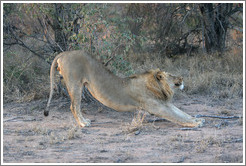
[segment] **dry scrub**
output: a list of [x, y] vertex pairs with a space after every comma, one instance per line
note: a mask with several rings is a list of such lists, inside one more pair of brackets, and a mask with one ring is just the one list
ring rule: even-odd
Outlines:
[[12, 101], [19, 102], [25, 102], [47, 97], [49, 92], [49, 65], [45, 62], [34, 56], [33, 54], [19, 46], [13, 46], [9, 49], [4, 51], [3, 60], [4, 61], [3, 66], [3, 89], [4, 103]]
[[[164, 56], [166, 55], [161, 55], [146, 53], [143, 54], [137, 53], [129, 55], [128, 60], [136, 74], [150, 69], [159, 68], [174, 74], [181, 75], [184, 77], [185, 89], [186, 94], [191, 94], [208, 95], [211, 97], [219, 99], [230, 98], [242, 98], [243, 94], [243, 55], [242, 50], [240, 47], [235, 53], [235, 49], [228, 51], [221, 55], [217, 54], [208, 55], [208, 54], [198, 52], [192, 56], [182, 55], [177, 56], [171, 59]], [[4, 91], [3, 94], [5, 103], [12, 101], [23, 102], [43, 98], [47, 98], [49, 91], [49, 65], [45, 62], [37, 58], [33, 54], [18, 46], [12, 46], [11, 49], [4, 51], [3, 82]], [[125, 73], [119, 71], [117, 75], [125, 75]], [[111, 68], [110, 65], [107, 67]]]
[[127, 123], [126, 125], [122, 126], [122, 129], [123, 133], [129, 134], [135, 132], [136, 136], [138, 134], [143, 127], [143, 122], [145, 118], [146, 114], [146, 112], [141, 111], [137, 111], [139, 112], [135, 113], [134, 118], [133, 118], [131, 123]]
[[180, 55], [172, 59], [162, 57], [155, 55], [150, 55], [134, 54], [131, 59], [133, 66], [136, 72], [139, 72], [147, 70], [151, 68], [159, 68], [172, 73], [184, 76], [185, 90], [186, 94], [191, 94], [208, 95], [215, 98], [243, 98], [243, 55], [242, 51], [237, 54], [233, 54], [230, 50], [222, 55], [216, 54], [211, 55], [202, 53], [200, 54], [196, 54], [192, 56]]

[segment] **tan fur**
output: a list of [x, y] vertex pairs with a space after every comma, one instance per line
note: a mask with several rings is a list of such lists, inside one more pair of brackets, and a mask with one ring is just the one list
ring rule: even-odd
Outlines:
[[168, 80], [167, 74], [164, 72], [162, 72], [158, 69], [154, 70], [149, 71], [146, 75], [147, 81], [146, 87], [155, 95], [153, 96], [157, 97], [159, 99], [165, 100], [169, 100], [172, 99], [173, 95], [173, 92], [171, 88], [168, 83], [167, 78]]
[[84, 119], [80, 110], [81, 95], [83, 87], [86, 86], [92, 95], [94, 97], [103, 104], [118, 111], [133, 111], [142, 109], [150, 113], [178, 124], [185, 126], [195, 127], [196, 126], [201, 126], [205, 120], [194, 118], [180, 110], [171, 103], [174, 91], [180, 87], [183, 83], [183, 78], [181, 77], [174, 76], [159, 69], [151, 70], [141, 74], [131, 76], [127, 78], [120, 78], [114, 75], [101, 64], [91, 57], [84, 51], [70, 51], [68, 52], [64, 52], [58, 55], [54, 60], [51, 67], [50, 75], [51, 87], [49, 100], [47, 104], [47, 107], [44, 113], [47, 117], [48, 113], [48, 108], [50, 104], [53, 93], [54, 79], [55, 67], [58, 65], [59, 72], [63, 77], [69, 94], [71, 99], [71, 104], [70, 108], [76, 120], [81, 127], [87, 126], [91, 125], [89, 119]]

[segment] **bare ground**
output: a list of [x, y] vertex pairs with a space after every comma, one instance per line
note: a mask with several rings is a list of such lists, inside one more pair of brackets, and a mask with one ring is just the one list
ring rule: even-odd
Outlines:
[[[4, 104], [3, 115], [3, 162], [6, 163], [243, 163], [243, 118], [231, 119], [205, 118], [206, 122], [204, 127], [191, 130], [172, 123], [167, 121], [157, 121], [153, 122], [156, 118], [150, 115], [146, 116], [141, 128], [129, 132], [130, 125], [136, 114], [128, 112], [117, 112], [92, 103], [83, 105], [84, 116], [92, 121], [92, 126], [85, 128], [79, 128], [76, 123], [69, 108], [71, 104], [65, 99], [56, 99], [52, 101], [50, 114], [47, 118], [43, 116], [43, 109], [46, 104], [46, 100], [42, 100], [25, 103], [10, 103]], [[211, 98], [199, 97], [192, 97], [192, 99], [186, 96], [184, 99], [178, 98], [173, 103], [182, 110], [194, 116], [200, 114], [204, 115], [233, 116], [243, 117], [243, 108], [242, 99], [234, 100], [216, 100]]]

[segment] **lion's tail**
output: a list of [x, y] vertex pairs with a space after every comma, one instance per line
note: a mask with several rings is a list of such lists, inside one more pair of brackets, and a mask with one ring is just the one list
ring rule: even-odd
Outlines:
[[55, 80], [54, 82], [55, 68], [57, 65], [57, 60], [64, 54], [59, 54], [61, 55], [56, 56], [52, 63], [50, 71], [50, 93], [48, 102], [45, 110], [44, 111], [44, 115], [47, 116], [49, 115], [49, 108], [52, 97], [53, 96], [54, 88]]

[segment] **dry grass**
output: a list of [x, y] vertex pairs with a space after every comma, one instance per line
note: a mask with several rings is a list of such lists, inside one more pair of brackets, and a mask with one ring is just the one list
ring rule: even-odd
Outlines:
[[[38, 135], [43, 135], [47, 137], [49, 143], [52, 144], [56, 144], [61, 143], [67, 140], [70, 140], [78, 138], [81, 134], [81, 131], [78, 126], [67, 126], [68, 128], [65, 133], [63, 132], [49, 130], [48, 128], [43, 128], [39, 126], [34, 126], [31, 131]], [[22, 132], [20, 131], [15, 131], [18, 132]]]
[[[163, 54], [163, 56], [148, 53], [142, 54], [133, 53], [127, 57], [129, 62], [130, 62], [135, 73], [139, 73], [154, 68], [159, 68], [165, 71], [178, 75], [182, 75], [184, 78], [186, 94], [191, 94], [208, 95], [212, 97], [220, 99], [229, 98], [243, 98], [243, 57], [242, 48], [238, 48], [236, 52], [233, 47], [231, 51], [227, 51], [223, 55], [215, 54], [210, 55], [198, 52], [192, 56], [180, 55], [172, 59], [166, 58]], [[4, 52], [3, 79], [3, 90], [4, 102], [16, 101], [17, 102], [26, 102], [42, 98], [47, 98], [49, 93], [49, 68], [50, 66], [43, 61], [39, 59], [29, 52], [18, 46], [14, 46], [10, 49]], [[124, 76], [124, 73], [120, 74]]]
[[122, 131], [125, 133], [129, 134], [134, 132], [139, 131], [143, 128], [143, 122], [146, 115], [146, 113], [142, 111], [138, 111], [134, 116], [134, 118], [133, 118], [131, 123], [129, 123], [122, 127]]
[[173, 141], [183, 142], [183, 138], [184, 139], [182, 135], [181, 134], [177, 134], [177, 135], [171, 137], [170, 140]]
[[202, 53], [191, 56], [182, 55], [178, 56], [174, 59], [170, 59], [165, 57], [161, 57], [156, 55], [146, 55], [134, 54], [132, 60], [133, 67], [137, 73], [154, 68], [159, 68], [163, 70], [174, 74], [184, 76], [185, 90], [186, 94], [191, 94], [208, 95], [215, 98], [243, 98], [243, 54], [241, 50], [238, 54], [234, 54], [231, 50], [222, 55], [216, 54], [217, 53], [210, 55]]
[[44, 135], [48, 135], [50, 132], [51, 131], [47, 128], [45, 128], [38, 126], [34, 126], [34, 128], [32, 130], [34, 133]]
[[4, 102], [16, 101], [17, 102], [26, 102], [46, 97], [49, 91], [49, 65], [44, 62], [33, 55], [33, 54], [18, 46], [12, 46], [10, 50], [4, 51], [4, 58], [3, 56], [4, 61], [3, 66], [3, 90]]
[[196, 151], [198, 153], [204, 153], [209, 147], [210, 146], [216, 146], [221, 147], [223, 142], [221, 142], [223, 141], [215, 137], [210, 136], [210, 137], [202, 139], [201, 141], [197, 142]]
[[79, 126], [73, 126], [75, 127], [71, 127], [68, 131], [66, 138], [69, 140], [74, 139], [78, 137], [79, 137], [80, 133], [80, 131], [78, 127]]

